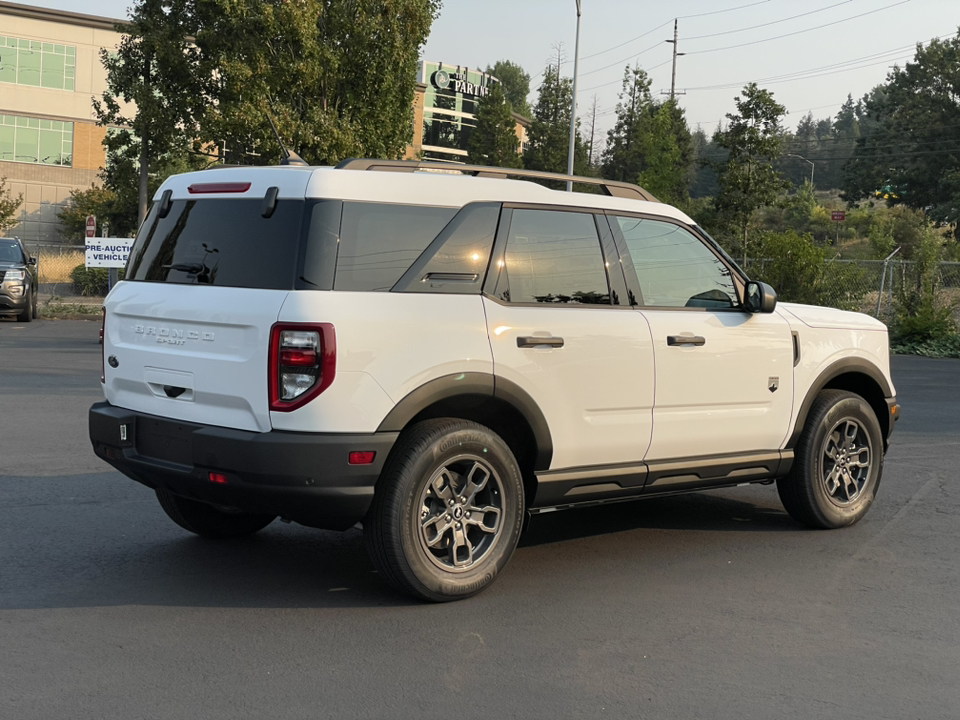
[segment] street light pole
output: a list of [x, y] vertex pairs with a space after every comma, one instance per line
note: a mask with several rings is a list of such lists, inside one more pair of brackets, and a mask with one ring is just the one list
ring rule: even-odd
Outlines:
[[[571, 110], [570, 135], [568, 153], [567, 174], [572, 176], [574, 165], [576, 122], [577, 92], [578, 67], [579, 53], [580, 22], [581, 16], [581, 0], [576, 0], [577, 18], [573, 78]], [[572, 193], [573, 185], [572, 181], [567, 181], [567, 191]], [[558, 64], [558, 82], [560, 68]]]
[[787, 154], [787, 157], [792, 157], [797, 158], [803, 160], [811, 165], [811, 172], [810, 181], [812, 187], [814, 184], [814, 177], [815, 163], [799, 155], [795, 154]]

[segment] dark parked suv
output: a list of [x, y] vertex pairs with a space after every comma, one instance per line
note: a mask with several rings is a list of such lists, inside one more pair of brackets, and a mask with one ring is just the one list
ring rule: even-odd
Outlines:
[[19, 238], [0, 238], [0, 316], [8, 316], [15, 315], [20, 322], [28, 322], [37, 317], [38, 276], [36, 268], [37, 263], [35, 258], [29, 257]]

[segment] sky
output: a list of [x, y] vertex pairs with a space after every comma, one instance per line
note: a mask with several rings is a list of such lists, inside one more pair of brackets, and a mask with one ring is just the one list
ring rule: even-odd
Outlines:
[[[856, 99], [884, 81], [891, 66], [912, 60], [917, 42], [955, 36], [960, 25], [960, 0], [781, 0], [673, 0], [667, 3], [637, 0], [582, 0], [578, 86], [578, 111], [583, 126], [590, 127], [590, 109], [596, 96], [598, 137], [612, 125], [625, 65], [637, 62], [651, 75], [653, 93], [670, 91], [673, 21], [678, 20], [678, 36], [677, 91], [691, 129], [701, 125], [709, 134], [727, 114], [735, 111], [734, 99], [745, 84], [752, 81], [773, 92], [775, 99], [787, 108], [786, 126], [793, 129], [808, 111], [816, 118], [833, 117], [849, 93]], [[531, 105], [544, 67], [557, 59], [556, 45], [562, 44], [564, 75], [572, 75], [576, 30], [576, 0], [445, 0], [422, 53], [424, 59], [482, 69], [504, 58], [520, 64], [531, 76]], [[31, 4], [117, 18], [125, 17], [131, 0], [36, 0]]]

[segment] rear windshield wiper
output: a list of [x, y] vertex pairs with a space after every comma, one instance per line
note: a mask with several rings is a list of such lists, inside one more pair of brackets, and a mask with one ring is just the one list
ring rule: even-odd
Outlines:
[[169, 265], [164, 265], [163, 268], [184, 272], [188, 274], [197, 274], [203, 272], [205, 266], [201, 263], [176, 263]]

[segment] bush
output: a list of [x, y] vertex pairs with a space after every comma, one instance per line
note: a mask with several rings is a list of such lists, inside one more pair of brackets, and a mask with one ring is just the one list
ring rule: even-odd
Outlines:
[[760, 233], [756, 249], [761, 260], [755, 261], [747, 269], [751, 278], [769, 283], [777, 292], [782, 301], [837, 307], [847, 309], [859, 309], [867, 288], [862, 270], [855, 265], [827, 262], [829, 251], [817, 246], [809, 235], [801, 235], [793, 231], [780, 233]]
[[[78, 265], [71, 272], [71, 276], [74, 292], [82, 296], [103, 297], [108, 293], [109, 282], [108, 277], [109, 270], [105, 268], [88, 268], [84, 265]], [[118, 279], [122, 280], [124, 276], [124, 270], [120, 269], [118, 275]]]

